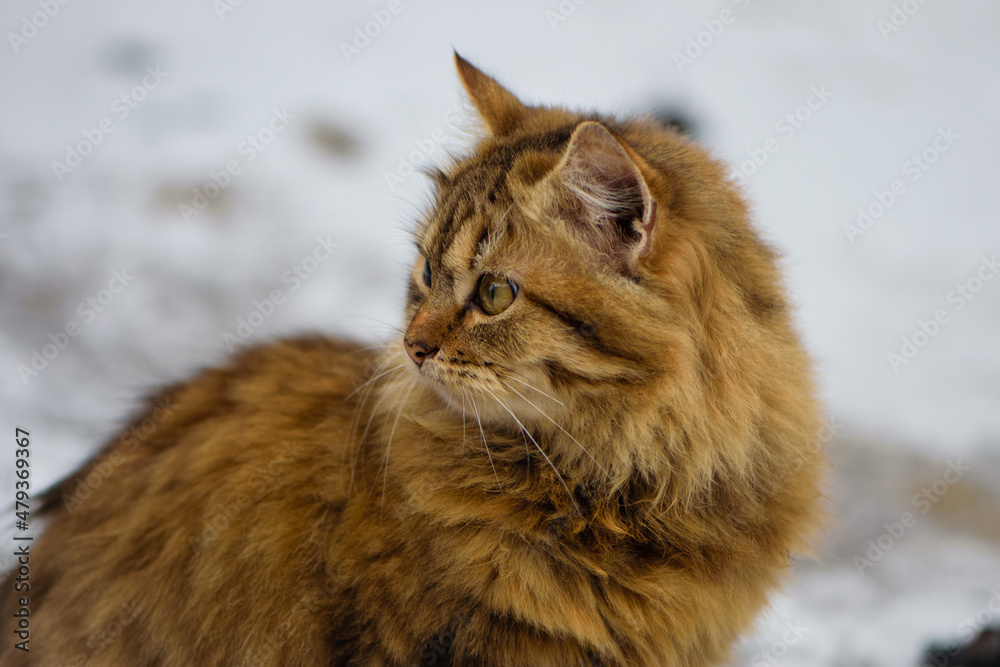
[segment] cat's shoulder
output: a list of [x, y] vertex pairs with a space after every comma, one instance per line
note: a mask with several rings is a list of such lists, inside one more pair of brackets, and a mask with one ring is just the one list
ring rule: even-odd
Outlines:
[[[183, 450], [188, 457], [220, 455], [228, 448], [246, 450], [256, 443], [260, 456], [268, 456], [266, 444], [293, 438], [304, 442], [318, 440], [351, 422], [357, 407], [357, 396], [377, 366], [377, 353], [354, 342], [315, 334], [263, 343], [237, 351], [221, 363], [205, 369], [185, 381], [152, 392], [120, 432], [86, 464], [81, 471], [84, 478], [103, 464], [115, 468], [128, 464], [151, 470], [162, 464], [165, 452]], [[59, 481], [44, 494], [42, 510], [45, 514], [64, 505], [67, 495], [75, 496], [79, 475]], [[114, 482], [121, 476], [112, 475]]]
[[213, 389], [217, 390], [256, 387], [261, 391], [296, 392], [310, 395], [350, 393], [369, 376], [376, 364], [376, 354], [372, 349], [348, 340], [317, 335], [306, 335], [293, 338], [280, 339], [240, 350], [218, 366], [205, 370], [190, 381], [166, 390], [179, 398], [186, 390]]

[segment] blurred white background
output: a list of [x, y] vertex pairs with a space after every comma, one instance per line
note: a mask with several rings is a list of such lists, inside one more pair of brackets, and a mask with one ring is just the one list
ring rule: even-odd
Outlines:
[[[428, 201], [427, 184], [410, 170], [468, 145], [467, 124], [451, 57], [453, 47], [526, 100], [617, 113], [678, 111], [693, 121], [695, 135], [743, 180], [761, 233], [782, 251], [804, 338], [815, 355], [830, 419], [833, 523], [817, 564], [806, 560], [742, 649], [738, 664], [912, 666], [927, 642], [967, 638], [1000, 607], [1000, 253], [995, 185], [1000, 142], [1000, 7], [995, 2], [724, 0], [658, 3], [567, 0], [494, 4], [403, 0], [339, 3], [218, 0], [164, 2], [7, 0], [0, 12], [0, 313], [0, 434], [2, 506], [13, 497], [14, 426], [32, 431], [32, 482], [36, 491], [68, 473], [120, 426], [144, 392], [221, 360], [237, 334], [253, 344], [286, 333], [317, 330], [379, 342], [400, 319], [406, 265], [412, 256], [405, 230]], [[916, 517], [901, 536], [895, 526], [905, 511]], [[262, 302], [278, 288], [285, 298], [273, 308]], [[339, 244], [331, 256], [315, 252], [318, 244]]]

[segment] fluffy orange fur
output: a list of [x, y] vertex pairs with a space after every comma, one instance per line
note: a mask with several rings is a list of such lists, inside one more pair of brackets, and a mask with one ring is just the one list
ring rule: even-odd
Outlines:
[[382, 354], [319, 337], [271, 343], [239, 354], [223, 366], [161, 393], [121, 436], [47, 495], [51, 523], [32, 550], [32, 651], [16, 651], [10, 640], [16, 599], [9, 584], [0, 595], [0, 663], [7, 665], [211, 665], [697, 666], [720, 664], [819, 525], [819, 412], [806, 356], [792, 327], [773, 252], [753, 232], [745, 205], [716, 162], [690, 140], [647, 119], [621, 120], [523, 104], [491, 78], [456, 56], [460, 76], [486, 130], [470, 155], [435, 173], [437, 202], [415, 233], [419, 252], [408, 287], [407, 332]]

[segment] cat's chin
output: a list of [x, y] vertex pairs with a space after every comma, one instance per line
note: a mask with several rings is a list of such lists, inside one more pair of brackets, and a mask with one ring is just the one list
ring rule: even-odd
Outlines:
[[463, 391], [463, 387], [455, 385], [457, 379], [449, 377], [449, 374], [436, 366], [428, 363], [421, 368], [413, 368], [411, 372], [421, 385], [431, 390], [441, 401], [458, 414], [462, 414], [463, 408], [471, 410], [471, 401], [468, 390]]
[[432, 361], [411, 371], [421, 385], [429, 389], [453, 412], [459, 417], [481, 419], [484, 424], [513, 421], [510, 415], [503, 410], [496, 399], [490, 395], [490, 390], [484, 390], [480, 385], [485, 384], [481, 378], [472, 378], [468, 374], [460, 375]]
[[455, 408], [457, 403], [457, 409], [461, 410], [462, 397], [460, 391], [457, 392], [452, 389], [447, 381], [437, 373], [429, 373], [423, 370], [415, 370], [415, 374], [422, 385], [430, 389], [443, 401], [450, 407]]

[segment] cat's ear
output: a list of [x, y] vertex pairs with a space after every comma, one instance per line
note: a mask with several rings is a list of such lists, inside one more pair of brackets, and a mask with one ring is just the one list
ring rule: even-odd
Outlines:
[[[561, 160], [553, 175], [564, 193], [560, 214], [598, 252], [620, 263], [622, 268], [626, 268], [651, 251], [657, 216], [656, 202], [637, 162], [641, 159], [624, 146], [600, 123], [588, 120], [577, 127]], [[567, 194], [571, 203], [565, 204]]]
[[516, 97], [495, 80], [482, 72], [455, 52], [455, 61], [459, 76], [467, 93], [489, 132], [495, 135], [501, 135], [511, 132], [520, 122], [529, 110]]

